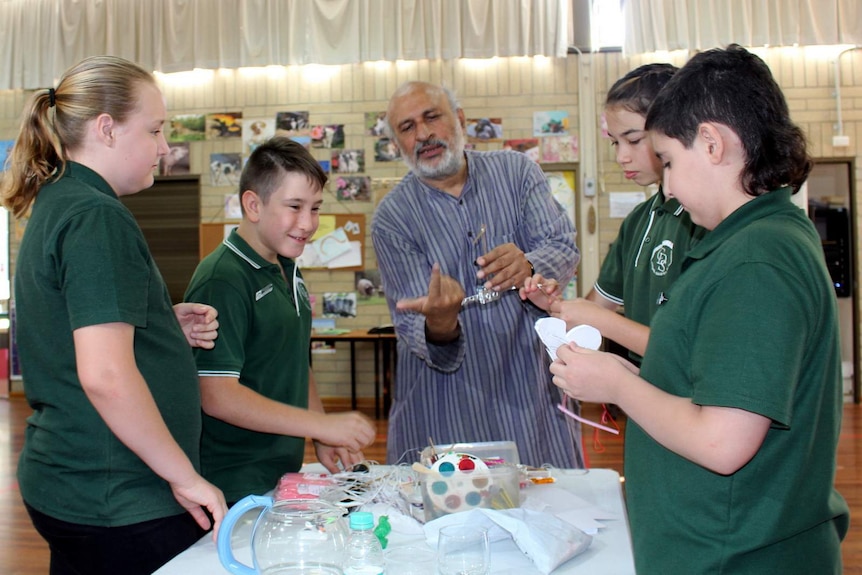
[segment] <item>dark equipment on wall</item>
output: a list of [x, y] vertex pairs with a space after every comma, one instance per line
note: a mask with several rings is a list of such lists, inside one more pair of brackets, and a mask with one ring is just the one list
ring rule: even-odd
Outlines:
[[851, 231], [848, 208], [831, 206], [816, 202], [809, 201], [809, 216], [812, 220], [821, 238], [826, 263], [838, 297], [851, 297], [852, 272]]

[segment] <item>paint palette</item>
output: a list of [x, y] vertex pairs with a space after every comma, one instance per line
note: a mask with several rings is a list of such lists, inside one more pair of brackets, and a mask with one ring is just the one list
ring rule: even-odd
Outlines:
[[487, 471], [489, 466], [481, 459], [471, 454], [450, 452], [444, 454], [437, 459], [432, 466], [431, 469], [444, 477], [452, 477], [457, 474], [468, 474], [477, 471]]
[[422, 479], [422, 492], [426, 521], [448, 514], [471, 510], [478, 507], [499, 509], [517, 507], [520, 499], [518, 470], [516, 466], [504, 465], [489, 467], [482, 459], [470, 454], [450, 452], [440, 456]]

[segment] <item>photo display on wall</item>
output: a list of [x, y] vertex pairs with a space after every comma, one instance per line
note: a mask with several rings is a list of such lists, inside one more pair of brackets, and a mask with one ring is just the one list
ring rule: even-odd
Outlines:
[[331, 169], [332, 173], [344, 174], [345, 173], [360, 173], [364, 171], [365, 165], [365, 153], [363, 149], [344, 149], [346, 150], [333, 151], [331, 155]]
[[259, 118], [249, 118], [244, 120], [242, 126], [243, 155], [250, 155], [254, 150], [258, 146], [275, 135], [275, 118], [265, 118], [257, 117]]
[[337, 125], [318, 125], [312, 126], [310, 133], [311, 143], [311, 148], [335, 148], [340, 149], [344, 148], [345, 142], [344, 125], [339, 124]]
[[503, 131], [502, 118], [480, 118], [476, 119], [466, 119], [466, 133], [468, 141], [474, 142], [479, 142], [498, 141], [503, 139]]
[[234, 187], [238, 186], [240, 178], [242, 166], [241, 153], [214, 153], [210, 155], [210, 184], [213, 186], [227, 186]]
[[336, 196], [339, 201], [371, 201], [371, 178], [364, 176], [338, 176], [335, 180]]
[[201, 114], [183, 114], [171, 117], [167, 137], [168, 142], [178, 142], [201, 141], [206, 139], [206, 124], [205, 115]]
[[276, 122], [275, 131], [276, 135], [292, 137], [295, 136], [310, 136], [309, 111], [283, 111], [276, 114]]
[[205, 116], [206, 134], [206, 139], [211, 140], [215, 140], [229, 138], [242, 138], [242, 112], [223, 112], [221, 113], [208, 114]]
[[158, 174], [164, 176], [178, 175], [190, 173], [190, 161], [189, 156], [190, 154], [189, 141], [175, 143], [169, 143], [169, 152], [159, 160], [159, 167]]
[[378, 137], [386, 135], [385, 121], [386, 113], [385, 111], [378, 112], [365, 112], [365, 130], [368, 135]]
[[557, 135], [568, 135], [569, 125], [569, 113], [566, 111], [539, 111], [533, 113], [533, 135], [537, 137]]

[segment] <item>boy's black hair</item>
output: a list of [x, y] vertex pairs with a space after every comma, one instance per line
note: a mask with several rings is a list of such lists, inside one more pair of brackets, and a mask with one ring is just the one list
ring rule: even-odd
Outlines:
[[801, 187], [812, 167], [812, 161], [807, 151], [806, 139], [801, 129], [792, 122], [784, 95], [763, 60], [735, 43], [724, 49], [714, 49], [697, 54], [672, 78], [655, 99], [647, 115], [645, 128], [678, 140], [688, 149], [692, 146], [699, 125], [705, 121], [726, 125], [740, 137], [746, 156], [745, 165], [740, 176], [743, 189], [753, 197], [789, 185], [795, 193]]
[[613, 84], [606, 97], [605, 106], [619, 106], [645, 117], [651, 104], [661, 89], [673, 76], [679, 68], [667, 63], [654, 63], [641, 66], [629, 72]]
[[312, 183], [316, 183], [322, 190], [327, 181], [327, 176], [318, 162], [304, 146], [287, 137], [275, 136], [260, 145], [251, 153], [241, 175], [239, 187], [240, 197], [245, 190], [253, 190], [261, 199], [266, 204], [272, 194], [280, 184], [285, 173], [297, 173], [304, 174]]

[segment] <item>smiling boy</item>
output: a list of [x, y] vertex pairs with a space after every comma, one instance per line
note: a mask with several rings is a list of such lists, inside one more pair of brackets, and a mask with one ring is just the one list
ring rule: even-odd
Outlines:
[[240, 183], [241, 223], [222, 244], [200, 263], [185, 294], [186, 301], [205, 302], [218, 309], [223, 322], [214, 349], [196, 354], [204, 419], [201, 446], [201, 473], [225, 492], [226, 501], [233, 502], [249, 494], [262, 494], [274, 488], [281, 474], [298, 471], [303, 462], [305, 436], [314, 439], [318, 460], [334, 473], [339, 460], [346, 468], [363, 459], [361, 450], [375, 440], [375, 428], [368, 418], [357, 412], [325, 414], [309, 364], [311, 308], [305, 283], [295, 261], [317, 230], [323, 190], [327, 178], [317, 162], [303, 146], [287, 138], [275, 137], [255, 149], [242, 173]]

